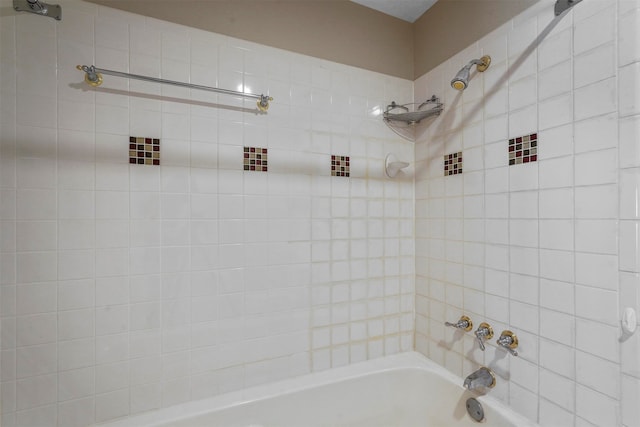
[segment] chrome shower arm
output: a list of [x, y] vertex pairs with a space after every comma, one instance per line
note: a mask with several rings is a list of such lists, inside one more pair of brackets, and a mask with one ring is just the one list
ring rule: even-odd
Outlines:
[[30, 8], [34, 11], [42, 13], [46, 13], [47, 11], [47, 7], [38, 0], [26, 0]]
[[559, 16], [560, 15], [571, 8], [582, 0], [557, 0], [555, 4], [554, 9], [555, 16]]
[[62, 11], [61, 6], [44, 3], [39, 0], [13, 0], [13, 7], [15, 11], [22, 12], [28, 12], [38, 14], [44, 16], [51, 17], [59, 21], [62, 19]]
[[491, 57], [487, 55], [485, 55], [478, 59], [473, 60], [473, 64], [477, 66], [476, 68], [478, 72], [484, 72], [489, 66], [491, 62]]

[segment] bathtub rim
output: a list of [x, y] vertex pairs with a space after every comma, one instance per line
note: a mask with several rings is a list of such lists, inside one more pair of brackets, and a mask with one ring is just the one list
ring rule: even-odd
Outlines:
[[[317, 372], [307, 374], [226, 393], [183, 403], [121, 418], [94, 424], [95, 427], [155, 427], [171, 422], [203, 415], [210, 412], [234, 407], [262, 400], [302, 391], [334, 383], [362, 377], [373, 374], [396, 370], [417, 369], [429, 372], [455, 384], [462, 392], [469, 393], [462, 386], [462, 379], [415, 350], [391, 355]], [[538, 425], [489, 394], [481, 395], [473, 393], [473, 397], [493, 408], [497, 412], [514, 421], [516, 425], [524, 427], [534, 427]]]

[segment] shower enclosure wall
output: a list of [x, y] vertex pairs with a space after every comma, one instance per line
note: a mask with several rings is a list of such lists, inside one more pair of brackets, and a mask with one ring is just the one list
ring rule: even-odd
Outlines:
[[[415, 348], [462, 377], [487, 364], [498, 377], [493, 393], [533, 420], [549, 425], [637, 425], [640, 382], [640, 333], [620, 342], [619, 309], [638, 304], [638, 216], [635, 204], [640, 185], [640, 109], [638, 99], [640, 2], [624, 0], [586, 0], [574, 7], [538, 45], [530, 46], [554, 19], [553, 2], [545, 0], [413, 82], [73, 0], [63, 0], [63, 21], [12, 12], [10, 1], [0, 0], [0, 377], [2, 426], [27, 425], [83, 426], [263, 383]], [[275, 99], [266, 115], [255, 114], [255, 101], [124, 79], [106, 79], [102, 87], [90, 90], [75, 67], [81, 63], [165, 79], [250, 92], [265, 91]], [[445, 105], [442, 115], [417, 126], [415, 146], [392, 133], [379, 116], [391, 99], [403, 104], [430, 98], [434, 93]], [[457, 335], [443, 324], [465, 315], [519, 335], [517, 358], [489, 343], [480, 353], [471, 334]], [[488, 53], [492, 67], [472, 78], [463, 93], [448, 85], [462, 65]], [[537, 158], [509, 166], [509, 141], [526, 136], [539, 143]], [[385, 176], [384, 163], [388, 152], [412, 163], [392, 180]], [[462, 153], [463, 173], [444, 177], [445, 156]]]
[[[1, 351], [2, 426], [23, 425], [82, 426], [284, 378], [412, 349], [413, 345], [414, 268], [413, 247], [413, 180], [399, 175], [392, 181], [384, 173], [385, 155], [391, 151], [403, 159], [412, 159], [414, 146], [391, 133], [378, 115], [390, 98], [412, 101], [412, 82], [77, 1], [62, 1], [63, 21], [12, 11], [10, 1], [0, 1], [0, 113]], [[256, 114], [256, 100], [107, 76], [100, 88], [89, 88], [77, 64], [92, 64], [112, 70], [246, 92], [267, 92], [275, 98], [266, 114]], [[332, 176], [332, 155], [341, 163], [341, 176]], [[260, 169], [255, 170], [256, 150], [260, 155]]]
[[[639, 198], [640, 184], [640, 1], [589, 0], [580, 2], [560, 19], [554, 17], [553, 2], [542, 1], [415, 81], [416, 100], [431, 93], [442, 94], [445, 110], [422, 134], [416, 145], [416, 348], [463, 378], [483, 364], [497, 374], [497, 385], [491, 392], [528, 417], [548, 426], [638, 426], [640, 394], [640, 334], [623, 335], [619, 319], [625, 306], [640, 310]], [[462, 334], [444, 326], [444, 321], [455, 322], [462, 314], [471, 317], [475, 326], [487, 321], [496, 333], [482, 353], [472, 333]], [[492, 55], [491, 68], [472, 77], [463, 93], [451, 89], [448, 84], [463, 63], [483, 55]], [[520, 341], [515, 358], [494, 343], [500, 330], [514, 330]], [[462, 159], [463, 174], [443, 172], [443, 161], [453, 154]]]

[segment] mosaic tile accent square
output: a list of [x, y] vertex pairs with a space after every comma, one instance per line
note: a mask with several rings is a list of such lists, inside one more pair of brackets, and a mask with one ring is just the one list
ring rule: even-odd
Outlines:
[[257, 171], [268, 172], [268, 155], [267, 148], [251, 147], [244, 147], [244, 157], [243, 161], [245, 171]]
[[130, 136], [129, 141], [129, 164], [152, 165], [160, 165], [160, 139]]
[[509, 165], [513, 165], [538, 161], [537, 160], [537, 133], [515, 138], [509, 140], [508, 148], [509, 158]]
[[463, 170], [462, 152], [455, 152], [457, 153], [452, 153], [444, 156], [444, 176], [448, 176], [452, 175], [461, 174]]
[[350, 156], [343, 156], [331, 155], [331, 176], [335, 176], [348, 177], [350, 176]]

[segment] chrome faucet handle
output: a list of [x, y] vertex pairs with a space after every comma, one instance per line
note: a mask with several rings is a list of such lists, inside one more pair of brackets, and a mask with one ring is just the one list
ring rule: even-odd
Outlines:
[[473, 326], [472, 322], [470, 318], [464, 315], [460, 317], [460, 318], [456, 323], [446, 322], [445, 323], [446, 326], [453, 327], [459, 329], [461, 329], [468, 332], [472, 330]]
[[514, 356], [518, 356], [518, 352], [514, 349], [518, 347], [518, 339], [516, 335], [512, 331], [508, 330], [504, 330], [500, 336], [497, 340], [497, 344], [508, 351], [508, 352]]
[[488, 323], [484, 322], [479, 325], [478, 329], [474, 332], [479, 344], [481, 350], [485, 352], [484, 340], [488, 340], [492, 338], [494, 334], [491, 327]]

